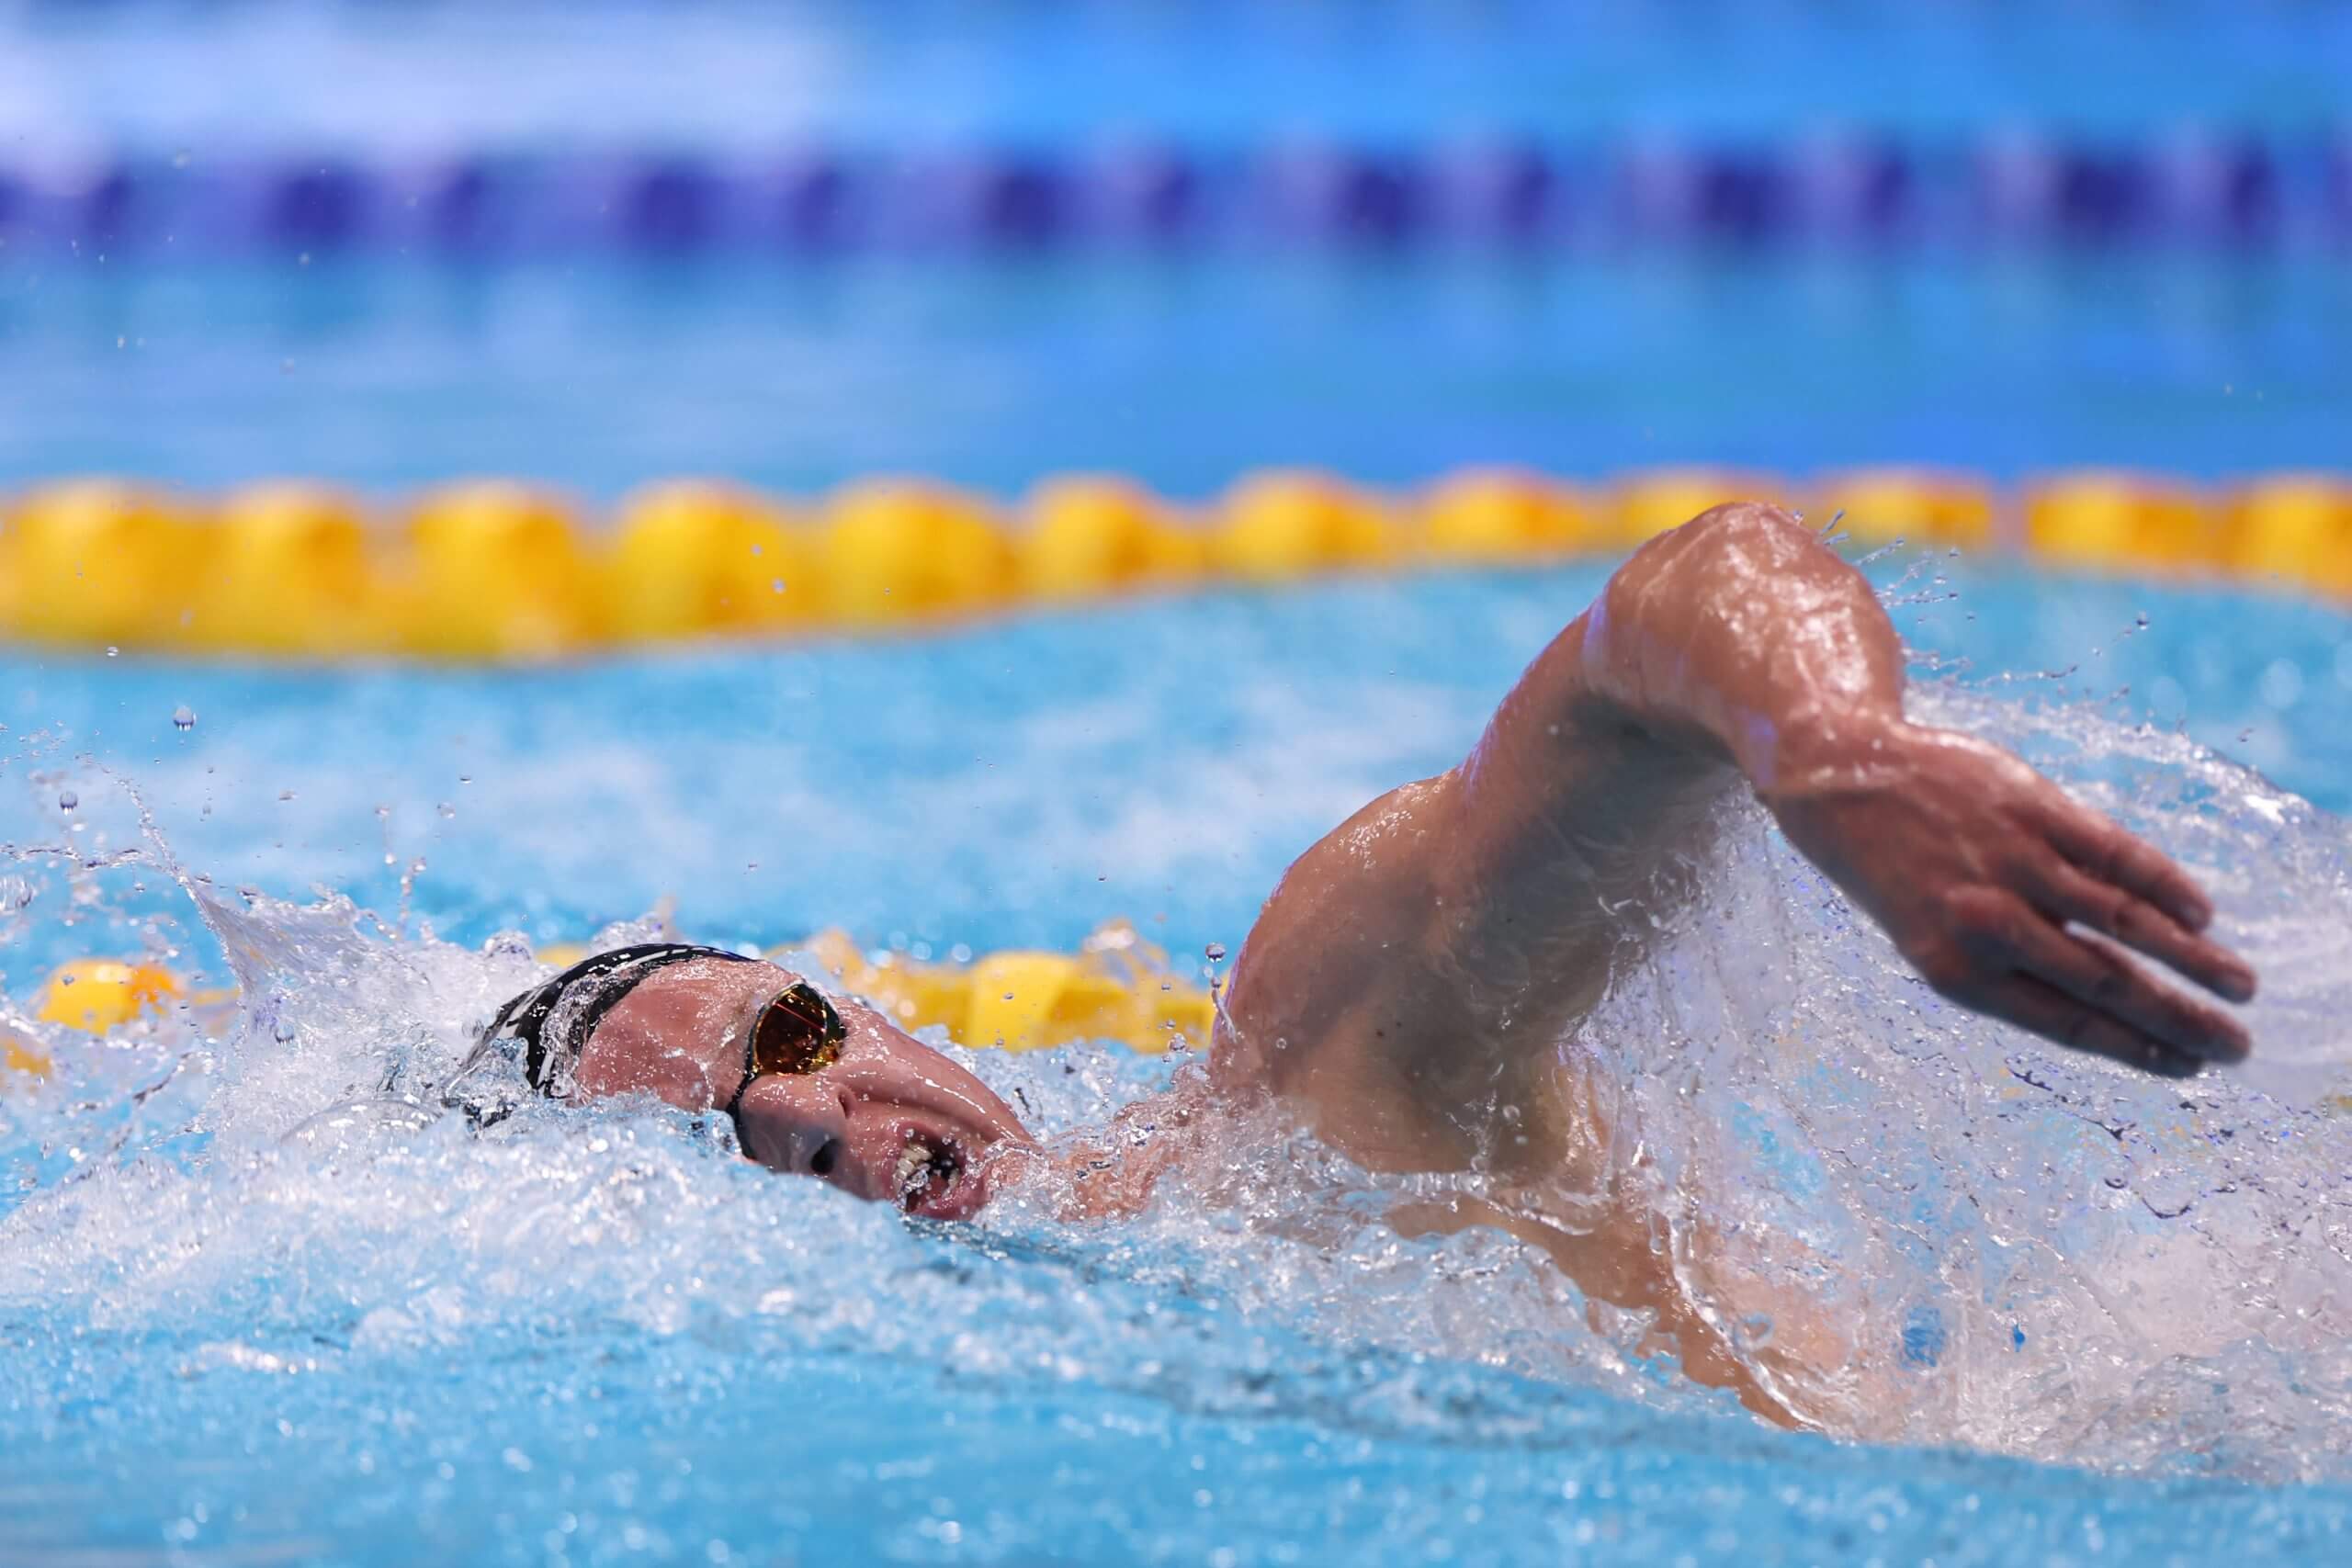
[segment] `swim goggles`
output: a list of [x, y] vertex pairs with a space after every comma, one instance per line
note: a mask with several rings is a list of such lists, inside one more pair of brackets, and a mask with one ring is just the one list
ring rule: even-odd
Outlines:
[[744, 1078], [724, 1110], [734, 1118], [745, 1093], [763, 1077], [804, 1075], [820, 1070], [837, 1061], [847, 1034], [845, 1024], [830, 1000], [806, 981], [797, 981], [762, 1008], [746, 1040]]

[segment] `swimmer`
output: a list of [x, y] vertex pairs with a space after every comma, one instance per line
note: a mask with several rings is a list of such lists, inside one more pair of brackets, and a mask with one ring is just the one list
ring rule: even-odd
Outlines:
[[604, 953], [507, 1004], [459, 1078], [495, 1051], [519, 1055], [528, 1085], [557, 1099], [636, 1093], [731, 1117], [747, 1156], [933, 1219], [962, 1219], [1058, 1158], [1078, 1214], [1132, 1212], [1223, 1111], [1270, 1107], [1369, 1169], [1396, 1173], [1487, 1172], [1489, 1197], [1396, 1210], [1391, 1221], [1410, 1234], [1495, 1224], [1548, 1252], [1589, 1300], [1648, 1315], [1656, 1341], [1696, 1378], [1787, 1424], [1846, 1426], [1770, 1367], [1851, 1357], [1833, 1325], [1792, 1325], [1768, 1357], [1738, 1354], [1660, 1246], [1649, 1208], [1609, 1161], [1606, 1117], [1565, 1042], [1672, 900], [1689, 896], [1694, 844], [1727, 790], [1750, 789], [1796, 847], [1880, 926], [1940, 996], [2074, 1049], [2175, 1077], [2245, 1057], [2249, 1035], [2228, 1013], [2132, 959], [2133, 951], [2232, 1003], [2253, 997], [2252, 969], [2208, 935], [2211, 903], [2182, 868], [1990, 742], [1905, 721], [1901, 643], [1867, 581], [1798, 520], [1766, 504], [1719, 506], [1643, 547], [1522, 674], [1461, 765], [1375, 799], [1312, 848], [1282, 878], [1239, 952], [1204, 1072], [1121, 1114], [1114, 1137], [1058, 1157], [1043, 1151], [1007, 1105], [966, 1069], [851, 998], [828, 997], [802, 975], [718, 950], [664, 944]]

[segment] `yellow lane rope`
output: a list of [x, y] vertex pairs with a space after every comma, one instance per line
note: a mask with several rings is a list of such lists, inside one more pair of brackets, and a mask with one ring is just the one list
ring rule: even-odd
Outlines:
[[[1215, 1015], [1208, 991], [1172, 974], [1165, 953], [1122, 920], [1101, 927], [1074, 953], [1014, 949], [984, 954], [965, 963], [924, 963], [897, 953], [866, 953], [837, 929], [771, 951], [813, 956], [836, 984], [870, 1002], [910, 1032], [936, 1026], [966, 1046], [1023, 1051], [1087, 1041], [1115, 1041], [1141, 1053], [1160, 1055], [1180, 1040], [1191, 1048], [1206, 1048]], [[53, 1050], [75, 1034], [99, 1035], [181, 1004], [216, 1021], [234, 1007], [232, 990], [193, 991], [168, 967], [139, 961], [80, 959], [60, 965], [46, 981], [33, 1008], [43, 1039], [0, 1028], [0, 1069], [48, 1077]], [[586, 947], [561, 943], [538, 953], [548, 964], [567, 965], [588, 954]]]
[[1208, 504], [1183, 507], [1117, 478], [1071, 476], [1044, 482], [1011, 510], [963, 491], [912, 479], [862, 481], [807, 505], [705, 479], [659, 482], [599, 518], [550, 490], [505, 479], [457, 483], [381, 508], [322, 484], [270, 481], [205, 498], [115, 479], [70, 480], [31, 490], [0, 511], [0, 637], [39, 645], [263, 655], [306, 660], [391, 655], [451, 660], [529, 660], [679, 641], [899, 632], [960, 617], [1204, 586], [1266, 586], [1326, 576], [1451, 566], [1510, 567], [1616, 553], [1727, 498], [1775, 499], [1824, 521], [1838, 511], [1858, 541], [1958, 545], [2060, 567], [2164, 577], [2225, 576], [2352, 601], [2352, 475], [2284, 473], [2214, 488], [2165, 476], [2102, 470], [2060, 472], [2008, 490], [1966, 473], [1905, 468], [1793, 478], [1711, 469], [1651, 470], [1589, 485], [1508, 468], [1463, 471], [1413, 492], [1374, 491], [1316, 471], [1252, 474]]

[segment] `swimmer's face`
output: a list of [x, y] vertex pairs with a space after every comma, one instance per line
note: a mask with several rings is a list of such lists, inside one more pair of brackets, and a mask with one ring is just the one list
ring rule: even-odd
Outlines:
[[[860, 1003], [834, 1000], [847, 1034], [834, 1060], [808, 1073], [760, 1075], [745, 1089], [736, 1111], [745, 1153], [771, 1168], [812, 1175], [864, 1199], [894, 1202], [910, 1213], [939, 1218], [965, 1218], [981, 1207], [1004, 1154], [1035, 1146], [1011, 1110], [970, 1072]], [[577, 1064], [575, 1086], [588, 1095], [646, 1091], [690, 1111], [724, 1107], [744, 1083], [745, 1042], [763, 1006], [803, 977], [779, 965], [699, 959], [662, 968], [639, 984], [598, 1023]]]

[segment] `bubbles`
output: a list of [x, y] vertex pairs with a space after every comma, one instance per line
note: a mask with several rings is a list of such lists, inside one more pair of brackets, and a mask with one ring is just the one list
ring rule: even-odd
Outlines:
[[197, 723], [197, 716], [194, 710], [185, 703], [175, 707], [172, 715], [172, 722], [175, 729], [184, 732], [193, 729]]
[[78, 795], [75, 791], [70, 789], [59, 792], [58, 804], [60, 811], [70, 814], [78, 808], [80, 802]]
[[[1047, 1187], [1014, 1191], [976, 1228], [937, 1230], [729, 1159], [723, 1127], [636, 1100], [566, 1110], [515, 1092], [514, 1115], [478, 1134], [438, 1098], [494, 1007], [546, 973], [523, 932], [437, 942], [341, 900], [300, 907], [264, 898], [202, 913], [251, 1007], [160, 1018], [59, 1058], [62, 1094], [6, 1103], [0, 1295], [46, 1400], [110, 1398], [129, 1424], [168, 1434], [174, 1411], [216, 1415], [266, 1381], [268, 1422], [379, 1404], [423, 1422], [428, 1441], [370, 1427], [376, 1450], [453, 1455], [468, 1478], [517, 1446], [550, 1490], [594, 1451], [623, 1470], [760, 1388], [798, 1410], [817, 1387], [954, 1442], [938, 1413], [1035, 1401], [1058, 1421], [1211, 1422], [1204, 1452], [1229, 1452], [1232, 1426], [1266, 1421], [1352, 1453], [1408, 1435], [1471, 1459], [1461, 1474], [1574, 1473], [1614, 1450], [1657, 1463], [1688, 1419], [1704, 1452], [1768, 1439], [1657, 1360], [1638, 1315], [1589, 1303], [1551, 1259], [1487, 1227], [1407, 1238], [1381, 1219], [1393, 1204], [1482, 1199], [1472, 1179], [1368, 1173], [1271, 1118], [1218, 1124], [1131, 1223], [1069, 1224]], [[2075, 711], [2015, 709], [1930, 687], [1924, 710], [2021, 745], [2094, 802], [2156, 832], [2217, 884], [2227, 937], [2251, 949], [2267, 980], [2248, 1073], [2166, 1089], [2041, 1048], [1940, 1007], [1751, 810], [1725, 816], [1701, 898], [1567, 1045], [1627, 1147], [1622, 1168], [1736, 1350], [1853, 1431], [2135, 1469], [2344, 1474], [2346, 1300], [2345, 1121], [2324, 1108], [2346, 1086], [2346, 906], [2343, 827], [2174, 737], [2132, 735]], [[1199, 1076], [1193, 1061], [1080, 1049], [967, 1059], [1057, 1147], [1171, 1133], [1121, 1113]], [[474, 753], [494, 794], [469, 794], [469, 822], [520, 829], [507, 758]], [[1917, 1455], [1841, 1448], [1834, 1464], [1910, 1493]], [[633, 1427], [604, 1450], [548, 1411]], [[210, 953], [188, 905], [158, 940]], [[411, 822], [453, 775], [438, 770], [396, 807]], [[127, 909], [119, 882], [79, 910], [107, 923]], [[1544, 1194], [1565, 1215], [1590, 1193]]]

